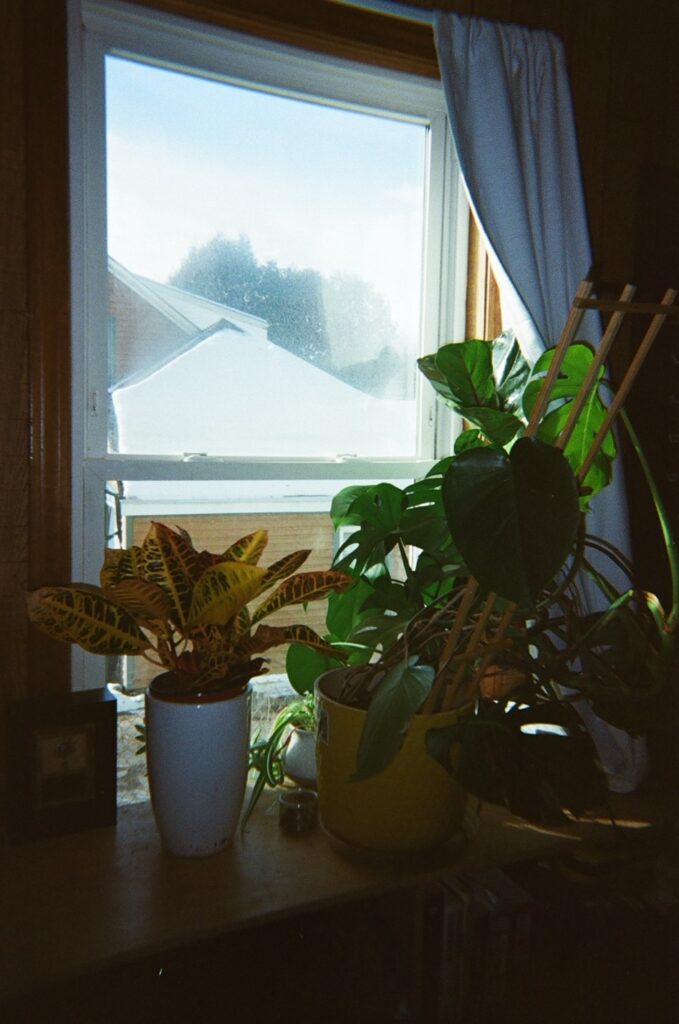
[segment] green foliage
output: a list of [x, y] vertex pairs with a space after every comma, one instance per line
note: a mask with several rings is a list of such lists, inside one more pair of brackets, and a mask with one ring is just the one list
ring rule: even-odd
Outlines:
[[469, 570], [482, 587], [525, 608], [533, 608], [543, 590], [561, 568], [573, 547], [579, 522], [578, 486], [567, 461], [559, 450], [542, 442], [525, 437], [516, 442], [508, 455], [494, 448], [474, 448], [466, 450], [452, 460], [443, 481], [443, 499], [450, 531]]
[[381, 682], [371, 703], [359, 745], [357, 768], [352, 780], [357, 781], [369, 778], [383, 771], [398, 753], [411, 720], [429, 693], [434, 676], [434, 670], [432, 666], [418, 664], [418, 659], [414, 657], [402, 662], [388, 672]]
[[[542, 419], [537, 437], [552, 445], [566, 424], [575, 398], [591, 366], [595, 353], [590, 345], [581, 342], [570, 345], [560, 369], [559, 375], [552, 392], [552, 398], [547, 415]], [[607, 410], [600, 396], [600, 390], [604, 377], [600, 368], [597, 378], [597, 386], [593, 388], [579, 416], [573, 433], [565, 449], [565, 454], [575, 473], [582, 466], [593, 440], [602, 424]], [[613, 433], [609, 431], [605, 437], [603, 445], [583, 483], [586, 500], [611, 482], [616, 447]], [[530, 415], [542, 381], [552, 362], [553, 350], [549, 350], [543, 354], [535, 365], [532, 378], [527, 387], [524, 399], [524, 408], [526, 415]]]
[[[584, 525], [591, 497], [610, 482], [617, 448], [610, 430], [583, 483], [577, 478], [607, 412], [603, 371], [598, 373], [563, 452], [555, 444], [571, 414], [573, 403], [592, 367], [592, 347], [582, 342], [569, 347], [534, 438], [525, 432], [554, 353], [548, 350], [531, 370], [511, 334], [506, 333], [491, 342], [472, 340], [448, 346], [418, 364], [442, 400], [470, 424], [457, 440], [454, 454], [435, 466], [427, 477], [401, 490], [388, 483], [347, 488], [335, 497], [332, 508], [333, 525], [353, 528], [337, 554], [336, 565], [356, 578], [354, 585], [334, 598], [334, 627], [325, 638], [346, 652], [347, 644], [358, 643], [363, 667], [347, 678], [343, 699], [368, 711], [355, 778], [366, 778], [384, 769], [400, 747], [408, 723], [430, 693], [435, 675], [458, 672], [481, 688], [483, 675], [473, 676], [486, 655], [511, 680], [511, 701], [501, 692], [479, 702], [478, 712], [451, 730], [432, 730], [428, 737], [429, 752], [449, 768], [451, 742], [462, 743], [461, 779], [470, 791], [544, 825], [564, 823], [564, 807], [576, 814], [605, 800], [605, 784], [592, 743], [572, 705], [575, 695], [587, 698], [602, 718], [635, 734], [646, 730], [666, 703], [674, 662], [673, 627], [679, 619], [679, 559], [668, 522], [648, 466], [632, 433], [662, 525], [673, 575], [674, 607], [668, 617], [654, 595], [618, 591], [601, 572], [602, 559], [626, 571], [624, 557], [604, 539], [588, 537]], [[443, 651], [456, 618], [464, 583], [472, 575], [479, 584], [464, 631], [444, 662]], [[499, 597], [482, 631], [480, 648], [470, 655], [465, 645], [484, 608], [488, 591]], [[604, 608], [594, 613], [583, 610], [576, 574], [588, 574]], [[509, 607], [515, 611], [507, 635], [495, 649], [482, 644]], [[589, 552], [598, 554], [597, 569]]]
[[530, 366], [523, 357], [513, 332], [507, 331], [491, 342], [474, 340], [445, 345], [434, 354], [418, 359], [418, 366], [447, 405], [465, 419], [478, 427], [489, 441], [503, 448], [519, 433], [523, 424], [521, 417], [521, 401], [523, 390], [530, 373]]
[[567, 703], [556, 701], [533, 708], [503, 701], [483, 701], [474, 715], [451, 727], [429, 730], [426, 740], [428, 752], [451, 772], [449, 752], [452, 742], [460, 743], [461, 757], [455, 772], [462, 785], [480, 798], [508, 808], [511, 812], [548, 827], [566, 824], [565, 807], [577, 816], [589, 808], [605, 803], [606, 787], [597, 759], [593, 742], [573, 708]]
[[275, 787], [283, 784], [285, 776], [283, 765], [283, 756], [290, 738], [291, 729], [295, 727], [312, 731], [315, 726], [315, 703], [314, 696], [311, 692], [287, 705], [280, 711], [273, 722], [269, 736], [265, 740], [256, 736], [250, 746], [248, 767], [255, 775], [249, 801], [241, 820], [241, 830], [245, 829], [247, 823], [263, 791], [266, 786]]

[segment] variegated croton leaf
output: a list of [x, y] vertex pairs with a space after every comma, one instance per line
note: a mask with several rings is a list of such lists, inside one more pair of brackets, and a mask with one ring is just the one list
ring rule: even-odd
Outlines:
[[262, 592], [271, 587], [274, 583], [291, 576], [306, 560], [311, 552], [310, 549], [296, 551], [282, 558], [267, 568], [265, 577], [262, 582], [261, 591]]
[[152, 629], [154, 624], [165, 623], [171, 617], [173, 608], [172, 602], [165, 590], [157, 584], [135, 577], [128, 577], [103, 588], [104, 595], [119, 604], [129, 612], [135, 620]]
[[100, 584], [103, 590], [124, 578], [140, 576], [142, 561], [142, 549], [138, 546], [133, 546], [128, 549], [120, 549], [106, 548], [104, 554], [104, 561], [100, 573]]
[[345, 656], [341, 651], [325, 642], [314, 630], [303, 624], [276, 627], [265, 624], [260, 624], [251, 636], [240, 641], [236, 648], [236, 654], [249, 656], [266, 651], [273, 647], [292, 643], [296, 643], [311, 647], [325, 654], [344, 660]]
[[208, 624], [224, 625], [260, 592], [262, 580], [266, 573], [265, 569], [242, 562], [224, 562], [210, 568], [204, 573], [195, 587], [188, 620], [188, 626]]
[[251, 620], [253, 624], [260, 621], [277, 610], [290, 605], [303, 603], [324, 598], [331, 592], [340, 592], [344, 590], [354, 582], [354, 578], [334, 570], [300, 573], [285, 580], [254, 612]]
[[27, 603], [28, 613], [32, 622], [54, 639], [77, 644], [87, 651], [102, 655], [140, 654], [149, 648], [149, 641], [131, 615], [120, 605], [107, 598], [96, 588], [84, 585], [63, 587], [58, 586], [40, 588], [28, 594]]
[[260, 558], [268, 543], [268, 530], [261, 529], [245, 536], [230, 546], [223, 554], [219, 560], [224, 562], [231, 561], [245, 562], [254, 565], [258, 564]]
[[173, 617], [180, 626], [186, 626], [191, 605], [193, 585], [200, 572], [199, 555], [180, 533], [174, 531], [162, 524], [153, 522], [142, 544], [142, 562], [139, 574], [145, 579], [160, 586], [171, 598], [173, 609]]

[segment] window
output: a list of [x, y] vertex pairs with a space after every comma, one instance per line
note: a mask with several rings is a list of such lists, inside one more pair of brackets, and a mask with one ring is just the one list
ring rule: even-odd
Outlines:
[[449, 140], [443, 95], [437, 82], [354, 64], [112, 3], [83, 2], [72, 89], [73, 159], [74, 317], [74, 469], [74, 578], [97, 579], [103, 545], [116, 533], [128, 544], [151, 516], [188, 524], [197, 536], [236, 539], [258, 517], [295, 547], [308, 546], [294, 534], [318, 536], [317, 555], [326, 566], [333, 538], [319, 533], [334, 493], [352, 481], [413, 479], [450, 446], [450, 427], [437, 411], [432, 391], [419, 385], [416, 356], [464, 333], [468, 212]]

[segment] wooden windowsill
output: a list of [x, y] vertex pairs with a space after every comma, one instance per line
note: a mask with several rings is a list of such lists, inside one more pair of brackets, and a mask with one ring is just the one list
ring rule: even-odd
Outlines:
[[419, 882], [451, 870], [456, 873], [555, 855], [587, 841], [606, 842], [614, 831], [605, 819], [549, 830], [537, 829], [489, 805], [468, 816], [467, 839], [461, 846], [411, 863], [361, 864], [340, 855], [320, 828], [304, 836], [289, 837], [279, 831], [271, 793], [264, 794], [246, 832], [226, 851], [210, 858], [184, 859], [168, 856], [162, 851], [148, 803], [121, 808], [117, 825], [0, 850], [1, 897], [0, 934], [0, 996], [18, 994], [241, 929], [352, 900], [415, 886]]

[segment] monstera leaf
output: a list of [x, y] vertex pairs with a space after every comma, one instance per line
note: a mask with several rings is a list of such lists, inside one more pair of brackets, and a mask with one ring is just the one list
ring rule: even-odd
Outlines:
[[404, 491], [389, 483], [375, 485], [358, 485], [343, 489], [333, 500], [331, 507], [331, 518], [335, 529], [345, 525], [360, 527], [358, 531], [351, 534], [338, 550], [333, 563], [335, 568], [357, 574], [384, 559], [397, 543], [401, 527], [401, 521], [405, 504]]
[[563, 565], [574, 543], [579, 520], [578, 488], [574, 475], [562, 453], [553, 447], [529, 438], [520, 438], [508, 455], [496, 449], [485, 448], [469, 449], [452, 460], [443, 483], [443, 498], [451, 534], [470, 572], [483, 587], [526, 608], [533, 607], [541, 591]]
[[[571, 345], [564, 358], [550, 397], [550, 408], [538, 427], [537, 437], [547, 443], [554, 443], [566, 425], [575, 397], [579, 392], [594, 359], [594, 352], [590, 345], [580, 342]], [[577, 420], [564, 452], [575, 473], [579, 472], [587, 457], [593, 441], [606, 416], [607, 408], [600, 396], [600, 390], [603, 379], [603, 369], [600, 369]], [[616, 446], [613, 434], [610, 430], [604, 438], [603, 444], [583, 482], [588, 500], [611, 482], [613, 461], [616, 455]], [[542, 355], [535, 365], [532, 378], [525, 390], [524, 405], [526, 414], [530, 415], [546, 374], [552, 362], [554, 350], [550, 349]]]

